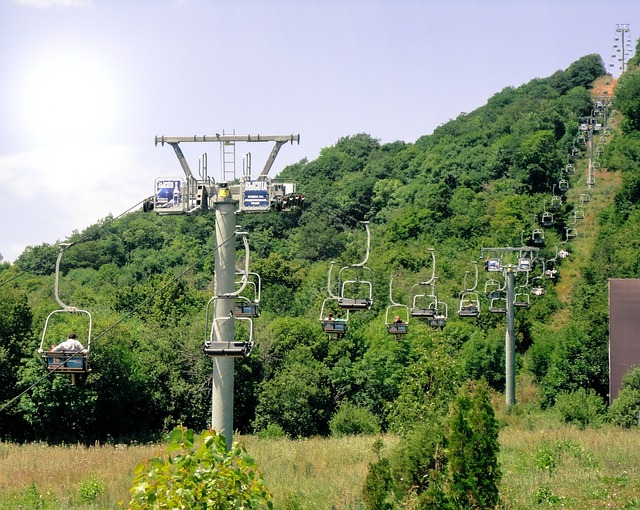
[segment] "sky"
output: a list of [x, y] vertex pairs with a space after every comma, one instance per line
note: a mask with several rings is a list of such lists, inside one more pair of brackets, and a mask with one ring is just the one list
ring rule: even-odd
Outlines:
[[[153, 193], [156, 178], [184, 175], [172, 148], [154, 144], [155, 135], [181, 136], [225, 134], [250, 135], [300, 135], [300, 142], [283, 146], [271, 171], [272, 178], [288, 164], [317, 158], [322, 148], [334, 145], [340, 138], [365, 132], [384, 143], [400, 140], [410, 143], [463, 112], [473, 111], [502, 89], [549, 76], [587, 54], [598, 53], [614, 76], [620, 71], [609, 67], [618, 24], [628, 24], [633, 49], [640, 32], [638, 0], [437, 0], [0, 0], [0, 253], [5, 261], [13, 261], [29, 246], [56, 243], [110, 215], [119, 216]], [[209, 175], [221, 180], [219, 143], [182, 143], [181, 148], [195, 173], [201, 153], [208, 154]], [[240, 175], [243, 155], [250, 152], [254, 173], [260, 173], [272, 144], [237, 143], [236, 158]]]

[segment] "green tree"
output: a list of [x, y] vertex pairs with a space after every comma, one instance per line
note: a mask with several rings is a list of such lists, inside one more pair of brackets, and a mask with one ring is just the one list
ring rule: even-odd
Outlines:
[[498, 485], [501, 478], [501, 473], [498, 462], [499, 447], [498, 436], [499, 430], [490, 401], [490, 395], [485, 382], [467, 384], [460, 391], [453, 404], [447, 428], [447, 446], [446, 450], [447, 464], [446, 486], [445, 493], [456, 509], [493, 509], [497, 505], [499, 492]]
[[628, 133], [640, 130], [640, 70], [635, 70], [626, 72], [621, 76], [615, 89], [615, 97], [613, 105], [623, 116], [622, 124], [623, 132]]

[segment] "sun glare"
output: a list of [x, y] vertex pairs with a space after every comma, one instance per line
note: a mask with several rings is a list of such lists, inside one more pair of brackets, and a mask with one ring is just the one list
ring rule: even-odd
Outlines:
[[91, 140], [106, 135], [113, 127], [117, 107], [115, 83], [107, 68], [90, 55], [66, 53], [52, 56], [33, 64], [22, 92], [21, 119], [30, 136], [34, 136], [42, 141], [59, 142], [63, 140], [70, 142]]

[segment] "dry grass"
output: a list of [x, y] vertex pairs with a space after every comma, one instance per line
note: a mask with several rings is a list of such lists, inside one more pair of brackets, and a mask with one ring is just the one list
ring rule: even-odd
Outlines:
[[[520, 385], [519, 403], [508, 412], [499, 394], [494, 400], [498, 418], [502, 424], [500, 461], [503, 472], [500, 508], [514, 510], [554, 507], [577, 510], [613, 508], [640, 508], [640, 431], [606, 427], [581, 431], [561, 424], [550, 415], [536, 411], [536, 393], [527, 382]], [[0, 444], [0, 509], [97, 510], [118, 508], [118, 501], [127, 501], [134, 468], [144, 459], [155, 456], [160, 448], [154, 446], [113, 447], [109, 446], [84, 447], [80, 446], [53, 447], [37, 444], [24, 445]], [[377, 458], [372, 444], [380, 438], [370, 437], [295, 440], [277, 439], [261, 440], [253, 435], [237, 438], [256, 461], [274, 497], [275, 508], [279, 510], [362, 509], [361, 491], [370, 463]], [[93, 501], [83, 501], [80, 495], [82, 484], [97, 480], [104, 484], [104, 493]], [[383, 454], [396, 444], [397, 438], [385, 435]]]
[[[28, 501], [32, 503], [37, 494], [44, 508], [106, 508], [110, 502], [109, 508], [117, 508], [117, 502], [122, 500], [127, 501], [134, 468], [146, 458], [154, 456], [159, 450], [158, 446], [109, 446], [99, 445], [88, 447], [78, 445], [72, 446], [49, 446], [42, 444], [19, 445], [2, 443], [0, 447], [0, 508], [20, 508], [17, 503], [12, 506], [11, 501], [19, 501], [25, 494], [29, 495]], [[102, 487], [103, 491], [92, 501], [83, 500], [81, 493], [82, 487], [91, 487], [92, 483]], [[29, 509], [29, 503], [25, 503], [22, 508]]]
[[503, 476], [501, 489], [502, 507], [510, 509], [526, 509], [545, 506], [554, 506], [578, 510], [613, 508], [640, 508], [640, 433], [611, 427], [582, 430], [564, 427], [547, 430], [504, 429], [500, 436]]
[[[301, 508], [312, 510], [321, 510], [329, 508], [361, 508], [362, 487], [367, 474], [369, 464], [377, 459], [373, 446], [374, 442], [380, 438], [365, 436], [354, 436], [331, 439], [314, 438], [296, 441], [286, 440], [261, 440], [252, 435], [240, 439], [264, 473], [264, 478], [273, 495], [276, 508], [297, 508], [296, 503], [302, 504]], [[382, 455], [397, 443], [397, 438], [390, 436], [381, 437], [384, 446]]]

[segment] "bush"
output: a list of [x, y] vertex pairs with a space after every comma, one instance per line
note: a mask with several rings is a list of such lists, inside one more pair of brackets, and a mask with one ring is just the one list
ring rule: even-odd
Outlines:
[[338, 437], [349, 435], [373, 435], [380, 433], [380, 426], [377, 417], [367, 409], [355, 405], [349, 402], [344, 402], [331, 419], [329, 425], [332, 435]]
[[194, 438], [194, 432], [179, 426], [168, 435], [168, 444], [165, 450], [159, 457], [148, 460], [136, 468], [131, 492], [130, 510], [149, 510], [159, 508], [197, 508], [203, 510], [221, 510], [231, 508], [242, 508], [246, 509], [273, 508], [271, 497], [258, 474], [253, 460], [244, 449], [235, 444], [230, 451], [226, 451], [226, 442], [224, 436], [214, 431], [205, 431], [198, 438]]
[[575, 424], [583, 430], [586, 426], [600, 426], [606, 414], [606, 406], [602, 398], [592, 390], [587, 390], [581, 388], [574, 392], [564, 392], [557, 396], [555, 405], [555, 409], [563, 422]]
[[640, 390], [629, 388], [623, 388], [611, 405], [609, 411], [611, 422], [621, 427], [630, 428], [638, 426], [639, 422], [640, 404]]
[[258, 432], [258, 437], [261, 439], [277, 439], [286, 438], [287, 436], [284, 430], [280, 425], [276, 424], [269, 424], [267, 427]]
[[640, 367], [629, 370], [622, 379], [622, 388], [610, 407], [609, 414], [611, 421], [615, 424], [622, 427], [629, 428], [639, 425], [640, 417]]

